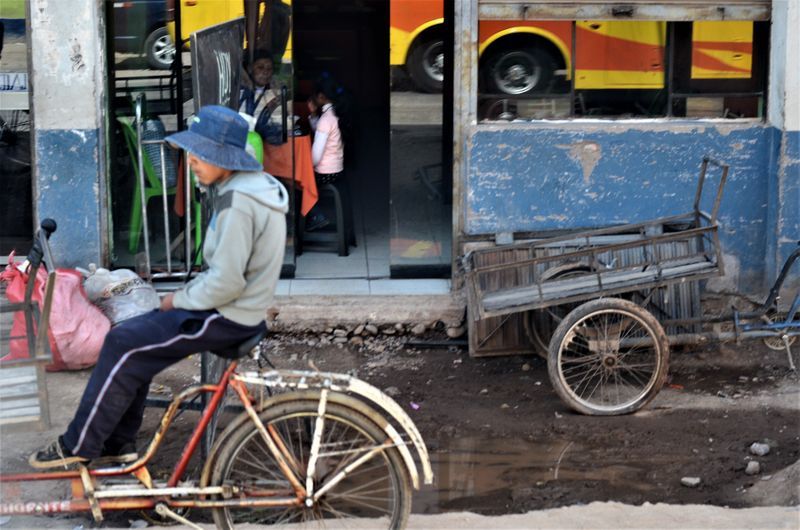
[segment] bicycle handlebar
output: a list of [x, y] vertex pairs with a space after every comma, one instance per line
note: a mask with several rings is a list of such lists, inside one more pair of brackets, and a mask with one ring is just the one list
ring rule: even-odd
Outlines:
[[27, 256], [32, 268], [38, 268], [41, 264], [43, 257], [47, 263], [53, 268], [52, 258], [48, 242], [49, 237], [57, 230], [57, 224], [55, 220], [48, 218], [41, 221], [40, 228], [34, 238], [33, 244]]

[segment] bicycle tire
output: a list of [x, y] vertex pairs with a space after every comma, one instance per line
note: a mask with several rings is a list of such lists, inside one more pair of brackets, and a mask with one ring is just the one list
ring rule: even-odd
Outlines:
[[[619, 415], [632, 413], [642, 408], [656, 396], [666, 380], [669, 357], [669, 342], [662, 326], [650, 312], [632, 302], [615, 297], [586, 302], [568, 314], [555, 330], [549, 346], [548, 374], [554, 389], [561, 399], [573, 410], [588, 415]], [[611, 388], [606, 389], [606, 383], [614, 384]], [[599, 389], [599, 397], [594, 394]]]
[[[410, 478], [398, 450], [392, 447], [381, 452], [329, 491], [312, 508], [300, 507], [252, 509], [217, 508], [213, 510], [213, 518], [218, 528], [226, 530], [234, 529], [237, 523], [248, 524], [291, 524], [298, 528], [297, 523], [310, 522], [310, 527], [317, 528], [323, 527], [326, 517], [333, 514], [366, 517], [381, 513], [389, 518], [385, 522], [386, 528], [397, 529], [404, 528], [409, 516], [411, 504]], [[213, 456], [214, 462], [210, 483], [217, 486], [229, 484], [246, 485], [240, 478], [246, 475], [262, 482], [271, 482], [289, 496], [294, 495], [288, 481], [277, 467], [254, 425], [247, 421], [228, 435]], [[359, 412], [347, 407], [329, 402], [325, 414], [325, 437], [316, 468], [324, 472], [319, 488], [325, 479], [362, 454], [363, 448], [381, 444], [387, 436], [375, 423]], [[258, 414], [266, 426], [272, 424], [282, 436], [284, 443], [300, 466], [300, 481], [305, 485], [305, 466], [319, 404], [315, 401], [288, 401], [266, 409]], [[324, 451], [335, 447], [331, 441], [338, 428], [341, 436], [351, 433], [355, 437], [345, 451]], [[385, 468], [386, 474], [375, 479], [375, 472], [360, 478], [369, 480], [368, 484], [359, 484], [356, 479], [360, 473]], [[383, 500], [377, 496], [384, 489], [390, 492], [385, 498], [386, 506], [374, 504]], [[366, 499], [361, 491], [368, 487], [371, 496]], [[342, 442], [337, 442], [337, 446], [345, 447]]]

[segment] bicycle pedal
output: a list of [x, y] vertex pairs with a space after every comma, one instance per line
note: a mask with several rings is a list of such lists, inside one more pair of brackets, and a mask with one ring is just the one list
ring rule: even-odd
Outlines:
[[179, 523], [189, 527], [195, 530], [203, 530], [202, 527], [193, 523], [184, 517], [178, 514], [172, 510], [166, 505], [162, 503], [156, 504], [155, 510], [157, 514], [163, 517], [169, 518]]

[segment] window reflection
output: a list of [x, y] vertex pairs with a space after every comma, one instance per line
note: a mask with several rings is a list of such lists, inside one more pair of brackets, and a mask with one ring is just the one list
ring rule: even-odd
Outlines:
[[27, 59], [28, 51], [26, 36], [25, 0], [1, 0], [0, 5], [0, 183], [4, 192], [0, 195], [0, 255], [6, 255], [15, 249], [24, 254], [30, 246], [33, 231], [31, 169], [31, 118], [28, 101], [29, 72]]
[[744, 21], [712, 21], [677, 23], [658, 21], [511, 21], [481, 20], [479, 24], [479, 84], [478, 117], [486, 121], [521, 121], [585, 116], [628, 118], [675, 116], [686, 117], [720, 117], [727, 118], [764, 116], [765, 52], [768, 41], [767, 23]]
[[391, 157], [390, 164], [390, 273], [392, 277], [414, 277], [449, 276], [452, 229], [452, 183], [449, 162], [443, 163], [443, 117], [446, 104], [443, 89], [447, 84], [446, 74], [452, 42], [445, 19], [444, 2], [433, 0], [393, 0], [390, 5], [390, 64], [392, 68], [392, 84], [390, 98]]

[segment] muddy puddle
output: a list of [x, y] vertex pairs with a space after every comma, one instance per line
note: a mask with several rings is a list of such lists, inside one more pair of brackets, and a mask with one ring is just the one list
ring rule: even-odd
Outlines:
[[540, 443], [518, 440], [466, 437], [458, 439], [442, 440], [430, 450], [435, 479], [434, 486], [425, 488], [414, 496], [414, 511], [420, 513], [438, 513], [472, 506], [479, 509], [485, 500], [505, 498], [512, 502], [516, 499], [542, 496], [537, 491], [560, 489], [582, 483], [591, 483], [614, 489], [622, 489], [644, 493], [656, 489], [650, 474], [656, 462], [634, 462], [619, 452], [619, 448], [590, 447], [568, 440], [551, 443]]

